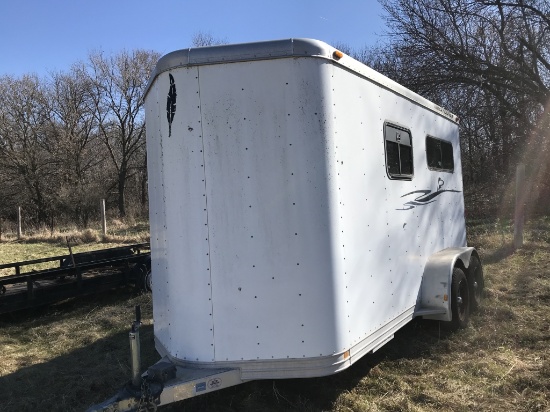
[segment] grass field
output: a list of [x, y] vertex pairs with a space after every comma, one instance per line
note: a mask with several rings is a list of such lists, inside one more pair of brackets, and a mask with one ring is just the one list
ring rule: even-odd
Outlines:
[[[117, 220], [109, 223], [110, 230], [106, 236], [100, 235], [98, 231], [91, 229], [79, 230], [73, 227], [66, 228], [61, 231], [52, 232], [43, 228], [26, 233], [21, 240], [17, 240], [14, 232], [3, 233], [4, 242], [0, 242], [0, 264], [32, 260], [69, 254], [69, 244], [73, 253], [86, 252], [101, 249], [114, 247], [129, 244], [149, 242], [148, 223], [140, 223], [129, 225]], [[25, 266], [23, 271], [40, 270], [59, 267], [59, 262], [55, 261]], [[0, 269], [0, 276], [15, 275], [14, 269]]]
[[[469, 224], [469, 244], [477, 247], [481, 254], [486, 280], [486, 296], [481, 309], [472, 319], [468, 328], [451, 334], [439, 322], [415, 320], [397, 333], [394, 339], [374, 354], [366, 356], [344, 372], [324, 378], [251, 382], [159, 409], [165, 411], [490, 411], [550, 411], [550, 219], [542, 219], [527, 225], [525, 247], [515, 252], [510, 246], [512, 240], [511, 227], [504, 222]], [[158, 360], [153, 344], [151, 296], [130, 290], [121, 290], [102, 295], [67, 301], [42, 309], [0, 317], [0, 344], [2, 360], [0, 364], [0, 410], [5, 411], [77, 411], [110, 397], [130, 377], [128, 331], [136, 303], [142, 306], [144, 325], [142, 329], [142, 355], [144, 367]], [[0, 257], [13, 245], [0, 242]], [[32, 249], [46, 246], [32, 242], [23, 247]]]

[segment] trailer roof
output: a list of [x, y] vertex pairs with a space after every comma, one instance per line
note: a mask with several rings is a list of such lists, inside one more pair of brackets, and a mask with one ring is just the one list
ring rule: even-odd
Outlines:
[[430, 110], [458, 124], [458, 117], [450, 112], [358, 61], [346, 55], [324, 42], [312, 39], [296, 38], [288, 39], [193, 48], [182, 49], [167, 54], [160, 58], [151, 76], [146, 89], [145, 97], [157, 76], [166, 71], [181, 67], [239, 62], [297, 57], [307, 57], [324, 58], [344, 67], [373, 82], [425, 107]]

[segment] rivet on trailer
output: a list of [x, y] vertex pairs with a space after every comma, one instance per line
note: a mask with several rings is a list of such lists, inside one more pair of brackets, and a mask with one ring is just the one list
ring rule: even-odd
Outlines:
[[479, 305], [483, 287], [483, 273], [477, 252], [466, 244], [458, 117], [322, 42], [308, 39], [285, 40], [178, 50], [159, 59], [145, 96], [147, 130], [154, 332], [156, 349], [163, 358], [141, 375], [136, 340], [139, 318], [131, 333], [133, 380], [114, 398], [89, 410], [131, 410], [144, 405], [163, 405], [255, 379], [309, 378], [337, 373], [391, 340], [395, 332], [416, 317], [445, 321], [456, 327], [466, 327], [471, 311]]

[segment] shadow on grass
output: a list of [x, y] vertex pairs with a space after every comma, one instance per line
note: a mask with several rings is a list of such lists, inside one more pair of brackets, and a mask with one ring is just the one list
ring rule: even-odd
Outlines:
[[[0, 389], [3, 411], [73, 411], [84, 410], [92, 404], [97, 403], [112, 395], [129, 379], [128, 356], [129, 352], [128, 333], [118, 333], [90, 344], [44, 363], [23, 366], [15, 372], [0, 378]], [[142, 334], [152, 336], [152, 326], [147, 326], [142, 329]], [[26, 364], [23, 359], [22, 365]]]
[[[439, 322], [414, 320], [396, 333], [395, 338], [375, 353], [365, 356], [349, 368], [338, 374], [320, 378], [254, 381], [163, 407], [160, 411], [194, 411], [198, 410], [219, 411], [312, 411], [331, 410], [335, 402], [342, 393], [353, 391], [363, 379], [370, 379], [369, 372], [383, 361], [400, 359], [409, 360], [430, 356], [439, 342], [444, 341], [450, 332], [439, 327]], [[25, 366], [24, 362], [17, 371], [0, 378], [0, 396], [3, 400], [2, 411], [31, 411], [42, 410], [55, 411], [82, 410], [113, 396], [130, 378], [128, 331], [114, 333], [103, 339], [95, 340], [91, 337], [82, 341], [82, 347], [43, 363]], [[160, 359], [154, 348], [152, 326], [144, 326], [141, 330], [141, 349], [143, 370]], [[72, 300], [49, 311], [75, 310], [73, 317], [81, 316], [98, 302]], [[25, 324], [25, 314], [15, 314], [8, 323]], [[112, 294], [103, 298], [102, 304], [122, 297]], [[42, 325], [47, 325], [49, 315], [36, 320]]]
[[[79, 411], [110, 396], [129, 379], [129, 343], [127, 331], [121, 331], [120, 318], [126, 318], [126, 312], [132, 313], [131, 301], [140, 295], [130, 289], [119, 289], [104, 293], [100, 296], [88, 296], [67, 300], [57, 304], [0, 316], [0, 329], [2, 333], [4, 370], [11, 369], [17, 371], [0, 376], [1, 411]], [[145, 362], [154, 363], [158, 358], [153, 347], [153, 326], [146, 325], [142, 328], [143, 356]], [[108, 305], [120, 313], [119, 319], [94, 317], [94, 312]], [[85, 327], [94, 323], [101, 326], [96, 330], [113, 331], [107, 337], [100, 339]], [[76, 349], [63, 349], [64, 344], [69, 347], [80, 346]], [[66, 354], [51, 358], [61, 352]]]
[[[534, 305], [538, 300], [546, 301], [550, 300], [549, 289], [545, 281], [548, 277], [548, 272], [550, 268], [549, 261], [544, 257], [550, 255], [550, 245], [545, 245], [528, 243], [515, 252], [524, 258], [520, 272], [514, 283], [515, 288], [514, 293], [515, 297], [526, 300]], [[545, 256], [537, 259], [537, 256]]]
[[[58, 322], [65, 319], [69, 320], [80, 317], [86, 316], [100, 306], [111, 305], [123, 305], [128, 300], [141, 294], [136, 288], [130, 285], [116, 287], [99, 293], [72, 297], [56, 302], [12, 312], [0, 314], [0, 327], [14, 325], [25, 325], [30, 327], [46, 325], [51, 322]], [[128, 325], [133, 320], [128, 318]]]
[[268, 380], [251, 382], [188, 400], [178, 404], [165, 406], [162, 411], [188, 411], [205, 410], [217, 412], [250, 411], [321, 411], [332, 410], [335, 403], [341, 394], [352, 391], [365, 379], [375, 379], [369, 376], [369, 372], [383, 361], [403, 359], [409, 360], [429, 356], [437, 343], [445, 339], [451, 332], [439, 327], [439, 322], [431, 321], [414, 320], [396, 333], [394, 339], [373, 354], [366, 355], [349, 368], [334, 375], [319, 378]]
[[[48, 307], [0, 316], [0, 328], [8, 330], [23, 329], [31, 331], [35, 329], [43, 334], [51, 327], [58, 328], [79, 322], [105, 307], [112, 307], [113, 315], [123, 319], [117, 321], [105, 315], [100, 316], [94, 321], [101, 323], [105, 330], [114, 330], [109, 336], [99, 339], [83, 331], [74, 337], [74, 346], [83, 345], [65, 354], [39, 364], [33, 354], [35, 344], [29, 346], [29, 354], [19, 354], [17, 371], [0, 377], [0, 397], [3, 401], [1, 411], [72, 411], [83, 410], [112, 396], [130, 379], [128, 329], [120, 331], [131, 324], [133, 305], [140, 296], [130, 289], [123, 289], [109, 292], [100, 296], [91, 296], [70, 300]], [[414, 320], [396, 333], [395, 338], [375, 353], [364, 356], [349, 368], [337, 374], [319, 378], [254, 381], [163, 407], [161, 411], [194, 411], [198, 410], [221, 411], [313, 411], [331, 410], [341, 394], [352, 391], [365, 379], [372, 379], [368, 373], [383, 361], [408, 360], [431, 356], [436, 349], [439, 353], [450, 332], [440, 326], [440, 322]], [[142, 370], [158, 361], [159, 357], [154, 348], [153, 327], [147, 324], [141, 328]], [[27, 333], [24, 339], [32, 339], [32, 333]], [[144, 317], [150, 317], [151, 313], [144, 313]]]
[[524, 255], [531, 255], [539, 251], [548, 253], [550, 250], [550, 245], [546, 245], [538, 243], [529, 242], [525, 242], [521, 248], [516, 249], [513, 244], [505, 244], [494, 250], [489, 253], [485, 253], [482, 257], [482, 262], [486, 264], [492, 264], [497, 263], [515, 254]]
[[512, 244], [505, 244], [501, 246], [501, 247], [483, 255], [482, 260], [483, 264], [496, 264], [510, 256], [513, 255], [516, 250]]

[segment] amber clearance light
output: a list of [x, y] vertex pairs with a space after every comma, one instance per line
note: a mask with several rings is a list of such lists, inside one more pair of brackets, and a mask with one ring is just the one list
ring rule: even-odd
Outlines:
[[336, 60], [338, 60], [344, 56], [344, 53], [338, 50], [335, 50], [333, 53], [333, 58]]

